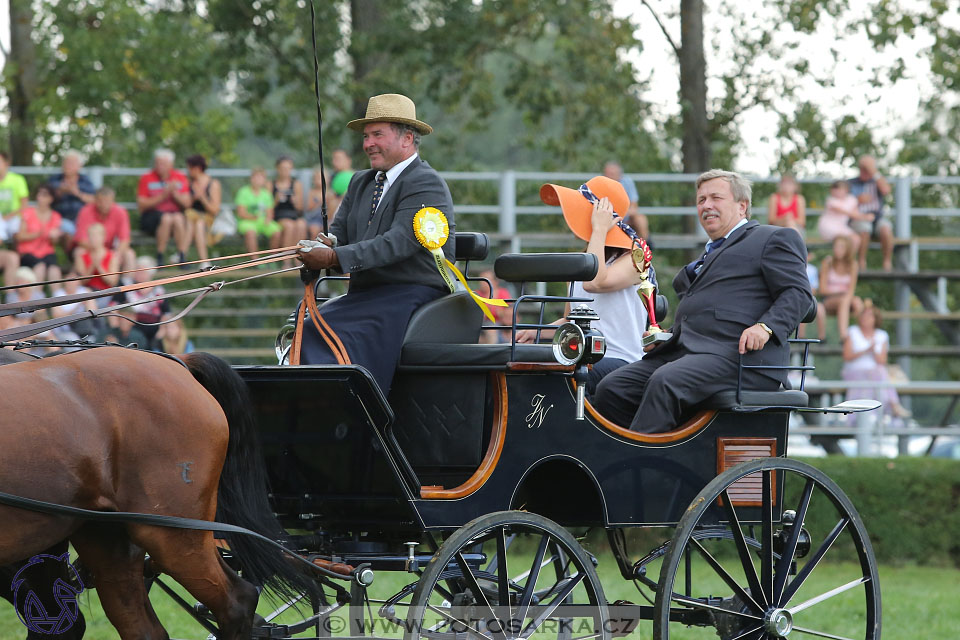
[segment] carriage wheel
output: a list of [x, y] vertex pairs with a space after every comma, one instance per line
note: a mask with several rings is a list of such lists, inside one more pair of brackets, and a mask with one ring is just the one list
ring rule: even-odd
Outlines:
[[[806, 464], [783, 458], [767, 458], [746, 463], [720, 474], [703, 489], [681, 519], [662, 564], [654, 614], [654, 640], [673, 638], [744, 640], [787, 638], [880, 639], [880, 591], [876, 561], [863, 523], [847, 496], [822, 472]], [[700, 539], [697, 533], [708, 530], [724, 534]]]
[[405, 640], [424, 638], [431, 640], [511, 640], [530, 637], [568, 639], [609, 638], [604, 629], [607, 607], [592, 557], [584, 551], [570, 533], [546, 518], [532, 513], [512, 511], [485, 515], [463, 526], [445, 540], [424, 571], [413, 594], [407, 620]]

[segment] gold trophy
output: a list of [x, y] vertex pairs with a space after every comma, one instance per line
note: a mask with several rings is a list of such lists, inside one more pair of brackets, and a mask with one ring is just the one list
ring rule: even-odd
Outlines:
[[649, 321], [649, 334], [642, 339], [642, 345], [645, 347], [651, 344], [667, 341], [672, 337], [671, 333], [665, 331], [659, 326], [656, 316], [656, 306], [655, 302], [656, 288], [649, 278], [652, 254], [645, 243], [641, 245], [635, 244], [632, 250], [632, 259], [642, 281], [638, 288], [638, 294], [642, 299], [647, 310]]

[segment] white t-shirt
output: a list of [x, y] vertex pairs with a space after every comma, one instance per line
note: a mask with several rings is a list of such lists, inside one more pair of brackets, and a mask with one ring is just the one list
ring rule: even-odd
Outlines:
[[[637, 292], [639, 285], [625, 288], [617, 291], [605, 293], [591, 293], [584, 290], [582, 281], [573, 283], [572, 297], [594, 298], [593, 302], [587, 303], [601, 318], [591, 325], [600, 330], [606, 339], [606, 357], [615, 358], [630, 362], [634, 362], [643, 358], [642, 338], [647, 324], [647, 312], [642, 299]], [[575, 306], [581, 303], [570, 303]]]
[[[853, 371], [863, 371], [872, 370], [876, 368], [878, 364], [874, 357], [869, 353], [864, 353], [856, 358], [845, 363], [843, 368]], [[852, 349], [856, 353], [867, 349], [871, 341], [866, 338], [858, 326], [855, 325], [850, 327], [848, 333]], [[881, 329], [877, 328], [874, 332], [875, 353], [879, 354], [889, 343], [889, 336], [887, 332]]]

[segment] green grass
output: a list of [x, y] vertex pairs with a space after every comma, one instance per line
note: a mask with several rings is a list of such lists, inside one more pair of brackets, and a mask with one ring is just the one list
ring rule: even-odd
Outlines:
[[[913, 566], [893, 567], [885, 566], [881, 568], [883, 637], [891, 639], [923, 638], [927, 640], [954, 640], [960, 623], [960, 569]], [[204, 640], [207, 634], [165, 595], [155, 589], [152, 599], [158, 615], [173, 638]], [[611, 557], [600, 555], [600, 578], [608, 601], [624, 599], [637, 603], [645, 602], [632, 584], [622, 579]], [[87, 623], [87, 638], [94, 640], [113, 640], [118, 637], [100, 607], [95, 590], [82, 595], [82, 607]], [[378, 573], [372, 592], [373, 598], [385, 598], [413, 579], [407, 573]], [[840, 564], [816, 573], [821, 582], [811, 586], [811, 590], [831, 588], [846, 581], [851, 572], [857, 572], [856, 566]], [[25, 631], [10, 606], [0, 608], [0, 639], [24, 638]], [[814, 617], [820, 628], [841, 629], [846, 622], [827, 608], [820, 606]], [[670, 638], [717, 638], [713, 631], [672, 629]], [[650, 622], [642, 622], [631, 638], [650, 638]], [[717, 583], [715, 593], [722, 594], [730, 592]], [[261, 613], [269, 612], [272, 608], [265, 604], [260, 607]], [[797, 623], [810, 625], [810, 619], [801, 623], [799, 613]], [[191, 604], [194, 599], [184, 596]], [[345, 624], [342, 619], [335, 624]]]

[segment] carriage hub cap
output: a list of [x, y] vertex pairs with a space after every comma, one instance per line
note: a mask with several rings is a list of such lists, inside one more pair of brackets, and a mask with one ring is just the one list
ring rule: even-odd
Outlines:
[[792, 615], [786, 609], [776, 608], [766, 612], [764, 619], [764, 627], [767, 632], [779, 638], [784, 638], [788, 636], [793, 627]]

